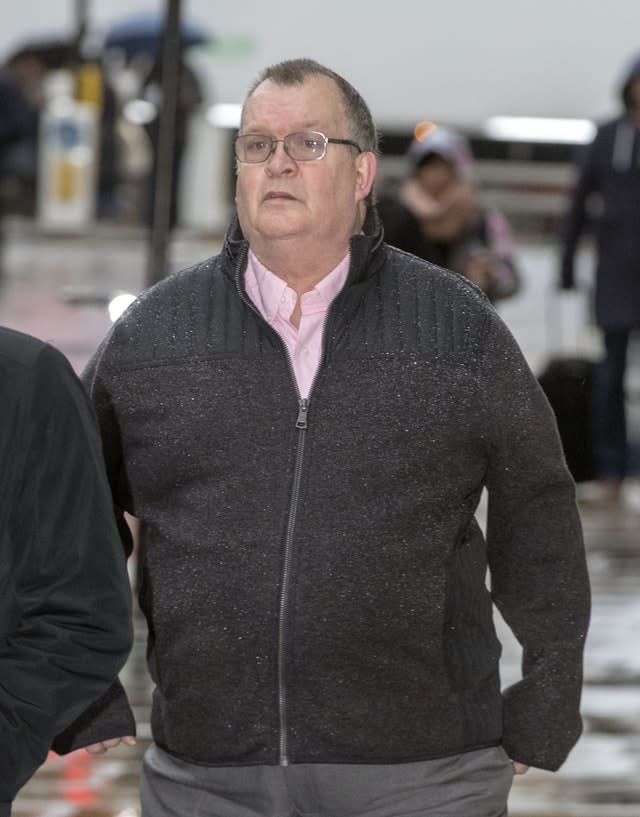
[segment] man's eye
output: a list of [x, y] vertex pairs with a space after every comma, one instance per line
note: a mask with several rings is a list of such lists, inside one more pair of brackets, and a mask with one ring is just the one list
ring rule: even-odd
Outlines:
[[304, 141], [304, 145], [305, 149], [312, 151], [316, 151], [321, 148], [322, 143], [316, 138], [311, 137], [307, 137]]
[[269, 141], [263, 138], [255, 138], [257, 139], [248, 140], [246, 146], [247, 151], [259, 153], [264, 151], [268, 149], [269, 145]]

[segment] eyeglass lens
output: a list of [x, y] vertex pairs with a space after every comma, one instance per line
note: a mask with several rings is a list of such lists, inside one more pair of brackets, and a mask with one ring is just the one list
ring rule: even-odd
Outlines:
[[305, 161], [322, 158], [325, 154], [327, 141], [326, 137], [318, 132], [299, 132], [286, 135], [281, 141], [262, 134], [245, 134], [236, 138], [236, 155], [240, 161], [252, 163], [262, 162], [268, 159], [276, 146], [277, 142], [282, 141], [286, 152], [293, 159], [297, 161]]

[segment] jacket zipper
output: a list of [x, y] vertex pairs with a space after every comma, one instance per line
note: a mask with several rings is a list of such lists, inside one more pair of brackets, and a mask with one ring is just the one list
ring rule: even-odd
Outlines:
[[286, 632], [292, 552], [302, 476], [307, 425], [308, 399], [299, 399], [299, 406], [296, 427], [299, 431], [288, 521], [286, 536], [281, 588], [279, 614], [278, 647], [278, 691], [280, 736], [279, 741], [279, 765], [284, 766], [289, 766], [287, 740], [287, 690], [285, 669], [286, 655]]
[[[324, 354], [324, 335], [332, 304], [322, 325], [322, 348], [320, 362], [309, 389], [309, 398], [301, 398], [296, 378], [292, 359], [286, 344], [279, 334], [273, 330], [281, 341], [298, 401], [298, 412], [296, 420], [296, 429], [300, 432], [298, 437], [284, 553], [279, 609], [278, 642], [278, 696], [279, 718], [279, 765], [283, 767], [289, 766], [287, 734], [287, 688], [285, 674], [286, 650], [286, 629], [289, 595], [289, 590], [293, 544], [301, 484], [308, 419], [309, 400], [316, 382]], [[241, 272], [248, 249], [241, 253], [235, 268], [235, 282], [242, 301], [263, 320], [265, 319], [256, 308], [244, 295], [241, 284]]]

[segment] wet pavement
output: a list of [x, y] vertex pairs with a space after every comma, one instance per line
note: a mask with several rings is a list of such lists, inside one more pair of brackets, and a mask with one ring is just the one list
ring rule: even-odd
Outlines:
[[[580, 486], [581, 506], [593, 592], [592, 623], [587, 644], [583, 710], [586, 732], [564, 766], [556, 775], [534, 770], [516, 779], [510, 800], [510, 817], [640, 817], [640, 513], [640, 480], [630, 481], [622, 507], [604, 508], [589, 502], [590, 486]], [[138, 293], [145, 283], [146, 237], [136, 229], [102, 227], [85, 236], [70, 238], [43, 236], [28, 223], [9, 224], [4, 250], [4, 273], [0, 289], [0, 322], [46, 339], [64, 351], [79, 371], [111, 325], [106, 304], [120, 292]], [[19, 796], [14, 807], [14, 817], [137, 817], [138, 774], [141, 756], [149, 741], [149, 686], [144, 657], [145, 626], [136, 616], [136, 645], [122, 676], [136, 712], [140, 736], [136, 748], [117, 748], [96, 759], [81, 751], [63, 758], [52, 755]], [[585, 297], [569, 295], [562, 304], [550, 296], [550, 281], [555, 269], [555, 249], [546, 243], [519, 241], [526, 281], [523, 294], [501, 307], [503, 316], [520, 342], [534, 370], [538, 371], [548, 354], [560, 346], [567, 351], [595, 347], [598, 337], [584, 329]], [[171, 269], [182, 268], [217, 251], [219, 241], [180, 233], [171, 246]], [[640, 360], [634, 347], [628, 388], [632, 429], [640, 428]], [[518, 678], [519, 648], [502, 623], [497, 621], [504, 645], [503, 676], [506, 684]], [[558, 309], [562, 311], [563, 329], [559, 329]]]

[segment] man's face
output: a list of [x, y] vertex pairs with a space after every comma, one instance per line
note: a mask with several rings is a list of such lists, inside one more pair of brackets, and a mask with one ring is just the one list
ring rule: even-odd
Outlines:
[[[288, 157], [280, 141], [275, 151], [266, 162], [255, 164], [239, 163], [236, 194], [238, 216], [244, 234], [259, 257], [261, 246], [273, 250], [276, 242], [302, 238], [323, 242], [334, 242], [337, 249], [346, 248], [350, 236], [360, 229], [360, 203], [367, 195], [372, 183], [358, 168], [372, 160], [372, 153], [365, 162], [355, 149], [344, 145], [328, 144], [324, 159], [298, 162]], [[320, 75], [308, 77], [302, 85], [280, 86], [268, 80], [259, 85], [245, 105], [241, 133], [262, 133], [280, 140], [290, 133], [314, 130], [334, 138], [350, 138], [338, 88], [329, 78]]]
[[437, 155], [433, 155], [416, 171], [416, 178], [423, 189], [430, 195], [439, 200], [451, 187], [457, 180], [456, 173], [451, 163]]

